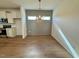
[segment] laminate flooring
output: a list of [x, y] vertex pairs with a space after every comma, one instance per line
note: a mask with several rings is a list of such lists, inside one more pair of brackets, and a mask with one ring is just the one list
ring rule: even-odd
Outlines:
[[27, 38], [23, 39], [21, 37], [11, 38], [0, 38], [0, 58], [71, 58], [72, 56], [58, 43], [53, 37], [49, 36], [27, 36]]

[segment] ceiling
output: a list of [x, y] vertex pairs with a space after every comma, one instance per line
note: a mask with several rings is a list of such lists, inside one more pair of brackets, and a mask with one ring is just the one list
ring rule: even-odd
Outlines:
[[18, 8], [20, 6], [10, 1], [6, 0], [0, 0], [0, 8]]
[[[39, 4], [38, 0], [0, 0], [0, 8], [17, 8], [21, 6], [23, 6], [27, 9], [31, 9], [34, 10], [32, 9], [36, 10], [39, 9]], [[50, 10], [54, 9], [59, 5], [62, 0], [42, 0], [41, 3], [41, 9], [44, 10]]]

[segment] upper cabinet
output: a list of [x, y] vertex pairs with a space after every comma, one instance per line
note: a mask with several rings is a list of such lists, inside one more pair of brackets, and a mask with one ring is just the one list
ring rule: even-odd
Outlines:
[[20, 18], [21, 17], [20, 14], [20, 10], [7, 10], [12, 16], [12, 18]]
[[9, 10], [10, 13], [12, 18], [17, 18], [16, 15], [16, 11], [14, 10]]
[[21, 15], [20, 10], [16, 10], [15, 13], [16, 11], [16, 17], [14, 18], [21, 18]]
[[6, 15], [8, 20], [8, 23], [14, 23], [13, 17], [14, 17], [11, 11], [6, 11]]
[[6, 9], [4, 10], [0, 10], [0, 18], [7, 18], [8, 19], [8, 23], [14, 23], [14, 19], [21, 18], [20, 14], [21, 16], [20, 11], [19, 9]]
[[7, 16], [6, 12], [7, 13], [8, 13], [12, 15], [12, 18], [21, 18], [20, 10], [19, 9], [15, 9], [11, 10], [13, 9], [9, 10], [11, 9], [6, 10], [8, 9], [2, 10], [1, 8], [0, 13], [0, 17], [2, 18], [6, 18]]
[[4, 10], [0, 10], [0, 18], [6, 18], [6, 14]]

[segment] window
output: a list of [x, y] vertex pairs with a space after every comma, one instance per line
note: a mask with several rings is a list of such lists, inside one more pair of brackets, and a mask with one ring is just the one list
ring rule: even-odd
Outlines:
[[52, 18], [49, 16], [44, 16], [43, 15], [42, 20], [50, 20]]
[[[52, 18], [49, 16], [43, 16], [42, 15], [41, 20], [50, 20]], [[28, 20], [37, 20], [37, 16], [28, 16]]]
[[36, 16], [28, 16], [28, 20], [36, 20]]

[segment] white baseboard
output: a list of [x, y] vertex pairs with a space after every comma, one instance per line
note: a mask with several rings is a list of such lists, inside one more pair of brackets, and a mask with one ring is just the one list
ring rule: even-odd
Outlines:
[[[67, 51], [75, 58], [79, 58], [79, 56], [76, 50], [75, 51], [75, 47], [74, 49], [71, 43], [70, 43], [68, 39], [63, 32], [58, 26], [59, 25], [54, 24], [54, 26], [57, 31], [58, 34], [59, 32], [59, 35], [63, 41], [64, 43], [67, 47], [64, 46], [62, 47], [66, 48]], [[55, 39], [59, 40], [58, 37], [57, 39], [55, 35], [54, 37], [53, 33], [52, 35]], [[58, 41], [61, 45], [62, 45], [62, 43]]]

